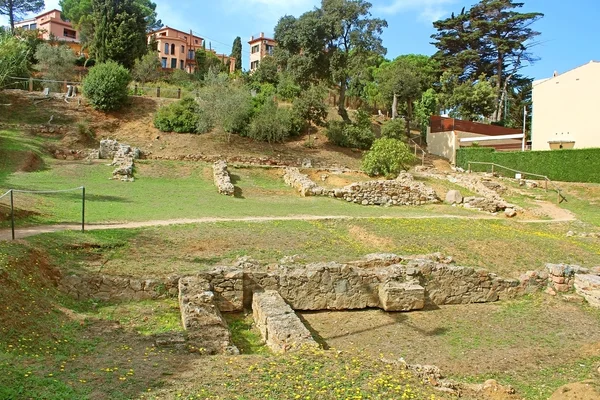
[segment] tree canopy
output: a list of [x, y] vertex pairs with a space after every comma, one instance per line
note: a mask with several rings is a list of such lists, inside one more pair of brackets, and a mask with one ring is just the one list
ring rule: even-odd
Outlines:
[[368, 58], [374, 54], [385, 55], [386, 51], [382, 44], [381, 35], [387, 24], [385, 20], [372, 17], [370, 11], [372, 4], [363, 0], [322, 0], [321, 7], [305, 13], [298, 18], [286, 16], [280, 19], [275, 29], [275, 40], [279, 43], [275, 55], [278, 63], [306, 87], [311, 82], [320, 80], [335, 84], [339, 89], [338, 113], [346, 121], [350, 121], [345, 106], [346, 89], [353, 72], [367, 65]]

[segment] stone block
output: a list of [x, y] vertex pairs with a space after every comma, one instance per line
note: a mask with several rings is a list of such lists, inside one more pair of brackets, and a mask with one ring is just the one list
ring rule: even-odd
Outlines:
[[284, 300], [278, 292], [274, 291], [254, 292], [252, 305], [254, 321], [268, 347], [273, 351], [277, 353], [287, 352], [299, 349], [305, 347], [319, 347], [308, 330], [292, 309]]
[[389, 281], [379, 285], [379, 298], [381, 307], [386, 311], [406, 311], [422, 309], [425, 304], [425, 289], [416, 282], [403, 282]]
[[463, 197], [459, 190], [450, 190], [446, 195], [445, 199], [446, 203], [453, 204], [461, 204], [463, 201]]

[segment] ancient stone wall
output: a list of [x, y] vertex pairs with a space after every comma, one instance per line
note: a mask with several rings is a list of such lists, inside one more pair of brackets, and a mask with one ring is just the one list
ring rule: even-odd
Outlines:
[[278, 292], [270, 290], [261, 292], [254, 293], [252, 304], [253, 315], [256, 326], [259, 330], [263, 339], [268, 347], [273, 351], [277, 353], [287, 352], [306, 347], [318, 347], [311, 334], [296, 314], [293, 309], [289, 306]]
[[227, 169], [227, 164], [224, 160], [219, 160], [213, 163], [213, 175], [214, 183], [217, 188], [219, 193], [230, 196], [234, 196], [234, 186], [231, 182], [230, 176]]
[[[139, 148], [132, 147], [129, 145], [120, 143], [115, 140], [105, 139], [100, 141], [100, 147], [98, 151], [98, 158], [103, 159], [114, 159], [110, 165], [116, 167], [113, 171], [111, 179], [129, 182], [134, 182], [134, 160], [141, 158], [141, 152]], [[95, 152], [90, 153], [90, 158], [95, 158]]]
[[440, 202], [435, 191], [422, 183], [415, 181], [409, 173], [401, 173], [396, 180], [380, 180], [357, 182], [339, 189], [329, 189], [319, 186], [306, 175], [301, 173], [298, 169], [289, 167], [285, 169], [284, 179], [285, 183], [293, 187], [303, 196], [327, 196], [362, 205], [385, 205], [389, 206], [404, 205], [418, 205], [436, 203]]
[[101, 275], [103, 274], [81, 276], [72, 274], [63, 277], [59, 282], [59, 289], [73, 297], [80, 300], [91, 299], [97, 299], [105, 301], [122, 301], [156, 299], [167, 296], [176, 296], [178, 292], [178, 282], [179, 278], [174, 276], [162, 280], [149, 278], [147, 279], [122, 276]]
[[214, 300], [214, 294], [210, 289], [210, 283], [199, 277], [189, 277], [184, 277], [179, 280], [179, 302], [183, 326], [187, 333], [187, 340], [190, 345], [195, 345], [198, 351], [204, 354], [220, 354], [224, 353], [233, 354], [239, 354], [239, 350], [231, 343], [231, 335], [226, 322], [223, 318], [218, 306]]

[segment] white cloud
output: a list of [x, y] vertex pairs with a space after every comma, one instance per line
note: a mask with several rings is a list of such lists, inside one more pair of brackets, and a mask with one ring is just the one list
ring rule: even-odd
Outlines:
[[419, 19], [428, 23], [438, 20], [449, 12], [448, 6], [456, 3], [458, 0], [392, 0], [392, 2], [386, 5], [377, 6], [376, 10], [385, 14], [396, 15], [394, 14], [409, 12], [417, 12], [419, 15]]

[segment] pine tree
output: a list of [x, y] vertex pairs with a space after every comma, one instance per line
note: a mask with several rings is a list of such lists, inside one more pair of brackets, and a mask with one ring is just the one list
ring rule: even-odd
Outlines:
[[236, 61], [235, 62], [235, 70], [241, 70], [242, 68], [242, 46], [241, 37], [237, 36], [239, 37], [236, 37], [233, 43], [231, 57], [234, 57]]
[[11, 31], [14, 31], [14, 26], [16, 18], [20, 17], [28, 13], [33, 12], [37, 12], [43, 9], [45, 5], [43, 0], [0, 0], [0, 15], [7, 15], [9, 19]]
[[110, 60], [116, 61], [130, 70], [133, 66], [135, 60], [145, 54], [147, 50], [146, 35], [146, 25], [145, 16], [135, 0], [92, 0], [93, 13], [94, 33], [90, 47], [96, 61], [101, 63]]

